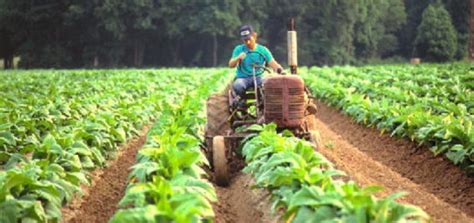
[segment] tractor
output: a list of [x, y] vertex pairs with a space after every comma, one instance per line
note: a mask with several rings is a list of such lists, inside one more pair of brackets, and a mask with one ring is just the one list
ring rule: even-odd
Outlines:
[[[230, 179], [230, 171], [229, 162], [234, 159], [236, 155], [235, 151], [243, 140], [253, 132], [246, 127], [256, 124], [276, 123], [278, 130], [288, 129], [297, 137], [306, 139], [318, 148], [320, 143], [319, 134], [316, 130], [315, 123], [315, 117], [316, 109], [315, 100], [308, 88], [306, 87], [302, 78], [296, 75], [296, 33], [294, 29], [294, 21], [290, 20], [288, 35], [289, 62], [291, 69], [291, 75], [281, 74], [277, 75], [273, 74], [263, 80], [262, 86], [255, 87], [247, 91], [240, 104], [233, 104], [232, 82], [223, 92], [211, 95], [207, 101], [207, 120], [205, 132], [205, 140], [206, 154], [210, 161], [214, 174], [214, 182], [220, 186], [228, 186]], [[256, 52], [250, 51], [241, 63], [251, 63], [252, 71], [241, 70], [252, 75], [256, 86], [256, 76], [266, 72], [273, 73], [266, 66], [265, 57]], [[246, 67], [239, 64], [237, 70]]]

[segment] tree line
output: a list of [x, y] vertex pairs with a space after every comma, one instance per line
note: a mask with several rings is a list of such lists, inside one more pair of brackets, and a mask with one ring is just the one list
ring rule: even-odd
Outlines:
[[234, 45], [239, 44], [238, 29], [241, 24], [251, 24], [259, 34], [258, 41], [268, 47], [280, 62], [286, 64], [286, 25], [289, 18], [294, 17], [297, 25], [299, 50], [299, 64], [307, 65], [361, 64], [381, 59], [418, 57], [437, 62], [466, 58], [469, 38], [469, 0], [257, 0], [200, 0], [196, 1], [174, 0], [87, 0], [0, 0], [0, 57], [4, 59], [4, 68], [10, 68], [14, 57], [21, 57], [19, 66], [23, 68], [139, 67], [188, 66], [222, 66], [227, 63]]

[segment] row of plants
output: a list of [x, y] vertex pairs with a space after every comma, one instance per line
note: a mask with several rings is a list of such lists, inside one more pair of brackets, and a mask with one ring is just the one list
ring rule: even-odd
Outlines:
[[428, 222], [430, 217], [418, 207], [406, 204], [400, 204], [394, 200], [405, 194], [400, 192], [378, 199], [373, 194], [383, 189], [377, 186], [361, 187], [352, 181], [343, 181], [339, 179], [345, 174], [333, 168], [332, 164], [320, 154], [315, 151], [311, 144], [295, 137], [288, 131], [277, 133], [275, 124], [260, 126], [253, 126], [252, 130], [260, 131], [257, 135], [246, 142], [241, 150], [247, 164], [244, 171], [254, 176], [255, 180], [255, 186], [259, 188], [266, 188], [271, 192], [274, 202], [272, 207], [273, 211], [280, 213], [286, 222]]
[[111, 223], [132, 222], [211, 222], [214, 217], [211, 202], [217, 202], [215, 190], [205, 177], [206, 174], [202, 168], [203, 165], [209, 165], [205, 156], [201, 151], [200, 144], [202, 140], [205, 119], [204, 100], [215, 90], [222, 86], [222, 81], [228, 77], [224, 73], [213, 76], [205, 81], [206, 85], [202, 85], [195, 90], [188, 92], [182, 101], [178, 105], [170, 104], [164, 105], [162, 115], [149, 133], [148, 140], [137, 156], [137, 164], [132, 167], [132, 171], [129, 177], [129, 184], [125, 195], [120, 202], [121, 210], [117, 211], [110, 221]]
[[351, 116], [359, 123], [372, 127], [377, 127], [383, 132], [390, 132], [392, 136], [408, 137], [412, 140], [430, 147], [434, 155], [443, 154], [455, 164], [460, 166], [469, 173], [474, 173], [474, 130], [472, 126], [474, 119], [474, 94], [466, 76], [474, 76], [474, 72], [466, 64], [456, 64], [454, 65], [433, 65], [411, 66], [402, 65], [384, 66], [319, 68], [314, 67], [304, 71], [304, 78], [316, 96], [330, 105], [338, 107]]
[[[351, 88], [365, 94], [369, 97], [378, 97], [383, 96], [397, 101], [402, 104], [422, 104], [427, 109], [431, 109], [435, 114], [448, 113], [452, 113], [456, 116], [465, 116], [467, 112], [474, 112], [474, 95], [461, 78], [461, 74], [456, 74], [448, 76], [444, 73], [448, 71], [431, 68], [433, 70], [418, 68], [420, 70], [407, 69], [402, 69], [395, 67], [364, 67], [360, 68], [350, 67], [335, 67], [329, 70], [333, 72], [322, 72], [318, 74], [321, 78], [337, 82], [347, 88]], [[463, 72], [466, 70], [455, 70], [458, 72]], [[448, 69], [454, 69], [459, 67], [453, 67]], [[366, 76], [370, 76], [369, 80]], [[335, 73], [340, 75], [333, 75]]]
[[[0, 74], [5, 81], [0, 85], [2, 96], [0, 100], [0, 117], [2, 125], [0, 129], [0, 155], [4, 162], [0, 176], [0, 222], [58, 222], [61, 218], [60, 208], [71, 200], [76, 193], [81, 193], [80, 185], [89, 183], [88, 171], [105, 165], [107, 159], [113, 158], [120, 144], [138, 133], [142, 127], [158, 117], [163, 105], [173, 104], [189, 90], [202, 83], [206, 79], [205, 70], [192, 73], [188, 70], [99, 70], [97, 71], [19, 71]], [[12, 91], [2, 91], [11, 87]]]
[[[71, 129], [99, 128], [93, 125], [99, 123], [101, 128], [116, 129], [115, 134], [122, 138], [124, 132], [134, 132], [144, 124], [159, 107], [162, 96], [159, 92], [166, 91], [171, 91], [186, 79], [178, 75], [178, 71], [155, 72], [151, 71], [119, 71], [109, 70], [105, 71], [21, 71], [1, 73], [0, 77], [4, 80], [0, 85], [0, 120], [2, 124], [0, 128], [0, 163], [5, 163], [13, 152], [25, 154], [33, 152], [47, 134], [62, 135], [69, 133], [77, 137], [82, 134], [71, 131]], [[103, 140], [96, 140], [98, 144], [103, 144], [113, 150], [113, 143]], [[92, 135], [100, 139], [99, 135]], [[149, 103], [154, 100], [158, 103]], [[183, 94], [185, 89], [181, 89]]]

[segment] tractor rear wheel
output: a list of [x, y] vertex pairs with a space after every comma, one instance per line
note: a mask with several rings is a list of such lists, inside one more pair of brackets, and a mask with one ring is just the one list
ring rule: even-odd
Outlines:
[[207, 107], [206, 105], [207, 113], [207, 122], [205, 128], [205, 135], [206, 141], [205, 141], [207, 149], [206, 150], [206, 155], [212, 167], [213, 166], [212, 151], [212, 145], [213, 137], [219, 135], [226, 135], [226, 133], [230, 128], [230, 124], [227, 120], [228, 116], [230, 115], [228, 107], [228, 99], [227, 95], [221, 94], [212, 94], [207, 100]]
[[229, 182], [228, 164], [226, 154], [226, 150], [225, 141], [223, 136], [214, 136], [212, 144], [213, 162], [215, 181], [218, 186], [228, 186]]
[[229, 110], [229, 106], [228, 99], [227, 95], [217, 94], [213, 94], [208, 98], [207, 103], [207, 116], [206, 133], [206, 137], [213, 137], [219, 135], [225, 135], [230, 128], [230, 124], [227, 120], [230, 114]]

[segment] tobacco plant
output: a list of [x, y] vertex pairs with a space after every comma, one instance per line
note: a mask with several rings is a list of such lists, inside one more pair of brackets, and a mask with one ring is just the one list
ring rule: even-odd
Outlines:
[[345, 182], [336, 178], [344, 175], [343, 172], [336, 170], [331, 163], [320, 154], [314, 151], [313, 147], [307, 142], [292, 136], [288, 131], [281, 134], [277, 133], [275, 124], [264, 125], [259, 134], [244, 144], [242, 151], [247, 165], [243, 171], [252, 174], [255, 178], [255, 186], [271, 190], [274, 201], [273, 210], [279, 210], [284, 209], [283, 218], [289, 222], [425, 222], [429, 220], [428, 215], [419, 208], [411, 205], [398, 203], [394, 200], [404, 193], [396, 193], [379, 199], [375, 197], [374, 193], [380, 191], [381, 187], [374, 186], [370, 187], [360, 187], [352, 181]]

